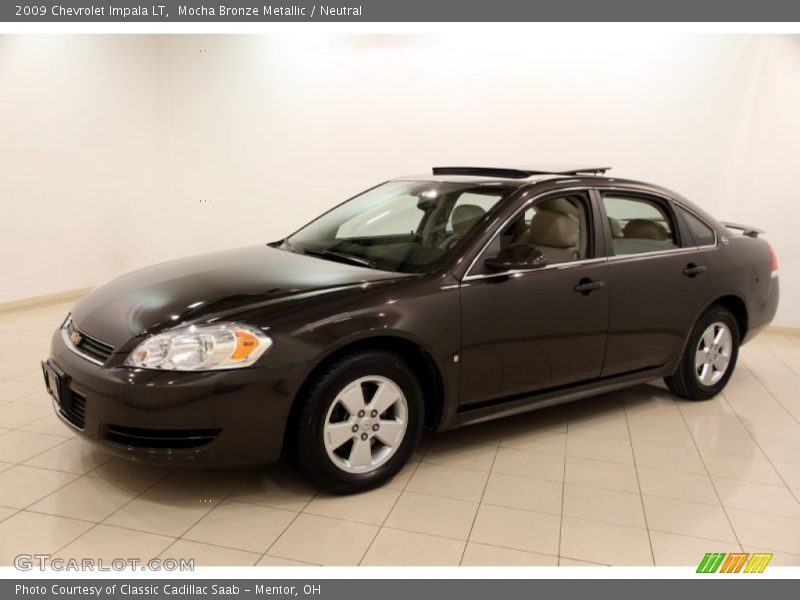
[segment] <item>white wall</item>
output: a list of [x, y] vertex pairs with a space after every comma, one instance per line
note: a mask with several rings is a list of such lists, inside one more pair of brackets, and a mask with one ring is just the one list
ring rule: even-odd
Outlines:
[[777, 250], [781, 268], [782, 302], [776, 324], [800, 328], [800, 209], [794, 179], [800, 171], [800, 110], [800, 36], [625, 35], [546, 33], [540, 27], [527, 35], [496, 34], [309, 36], [0, 36], [0, 195], [5, 223], [0, 238], [0, 302], [94, 285], [133, 268], [187, 254], [279, 238], [334, 203], [380, 180], [446, 163], [600, 163], [614, 166], [613, 174], [663, 183], [695, 200], [718, 217], [763, 227]]

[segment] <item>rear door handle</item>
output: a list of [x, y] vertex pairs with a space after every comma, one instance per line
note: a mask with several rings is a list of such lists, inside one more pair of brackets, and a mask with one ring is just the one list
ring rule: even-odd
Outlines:
[[605, 286], [605, 282], [601, 280], [592, 280], [588, 278], [582, 278], [579, 282], [574, 288], [574, 292], [575, 291], [584, 295], [588, 295], [597, 290]]
[[706, 271], [706, 266], [701, 265], [697, 265], [693, 263], [689, 263], [683, 270], [683, 274], [690, 278], [694, 278], [697, 275], [702, 273]]

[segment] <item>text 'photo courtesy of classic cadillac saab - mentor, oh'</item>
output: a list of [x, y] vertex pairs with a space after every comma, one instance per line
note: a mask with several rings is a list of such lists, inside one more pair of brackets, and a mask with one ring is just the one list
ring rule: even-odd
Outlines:
[[733, 374], [739, 348], [773, 320], [778, 301], [777, 259], [761, 231], [753, 227], [720, 222], [694, 203], [660, 186], [606, 176], [607, 168], [436, 167], [431, 173], [386, 181], [338, 205], [299, 230], [279, 241], [174, 260], [118, 277], [80, 299], [53, 336], [51, 355], [42, 365], [46, 384], [63, 423], [114, 453], [143, 463], [214, 467], [264, 464], [288, 454], [306, 476], [328, 491], [348, 494], [378, 486], [396, 474], [410, 457], [424, 429], [447, 430], [661, 378], [678, 397], [702, 402], [720, 392]]

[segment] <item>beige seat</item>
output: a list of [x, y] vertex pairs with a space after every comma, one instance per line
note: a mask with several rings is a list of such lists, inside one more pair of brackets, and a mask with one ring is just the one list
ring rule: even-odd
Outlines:
[[636, 239], [657, 240], [662, 241], [667, 239], [668, 235], [666, 229], [658, 223], [645, 219], [632, 219], [628, 221], [623, 229], [623, 237], [627, 239]]
[[455, 207], [452, 212], [451, 218], [451, 222], [454, 233], [459, 237], [462, 237], [469, 232], [480, 219], [484, 216], [485, 212], [482, 208], [476, 205], [464, 204]]
[[608, 216], [608, 222], [610, 227], [612, 238], [619, 238], [623, 237], [623, 228], [619, 220], [613, 217]]
[[533, 217], [530, 224], [527, 241], [539, 250], [545, 257], [549, 263], [558, 263], [573, 260], [578, 257], [579, 231], [579, 222], [577, 218], [563, 212], [548, 209], [538, 211]]
[[572, 217], [577, 221], [580, 219], [580, 212], [578, 206], [565, 197], [559, 197], [547, 200], [537, 205], [537, 208], [542, 211], [553, 211], [566, 214]]

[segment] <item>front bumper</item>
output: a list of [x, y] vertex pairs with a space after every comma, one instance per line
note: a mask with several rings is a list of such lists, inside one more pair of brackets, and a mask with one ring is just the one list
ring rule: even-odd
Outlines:
[[248, 466], [268, 463], [278, 459], [282, 449], [285, 426], [304, 371], [304, 365], [280, 366], [209, 372], [176, 372], [100, 366], [69, 350], [58, 329], [52, 337], [51, 354], [47, 364], [64, 373], [66, 385], [75, 399], [62, 410], [54, 403], [57, 412], [64, 422], [83, 436], [119, 456], [151, 464], [201, 466]]

